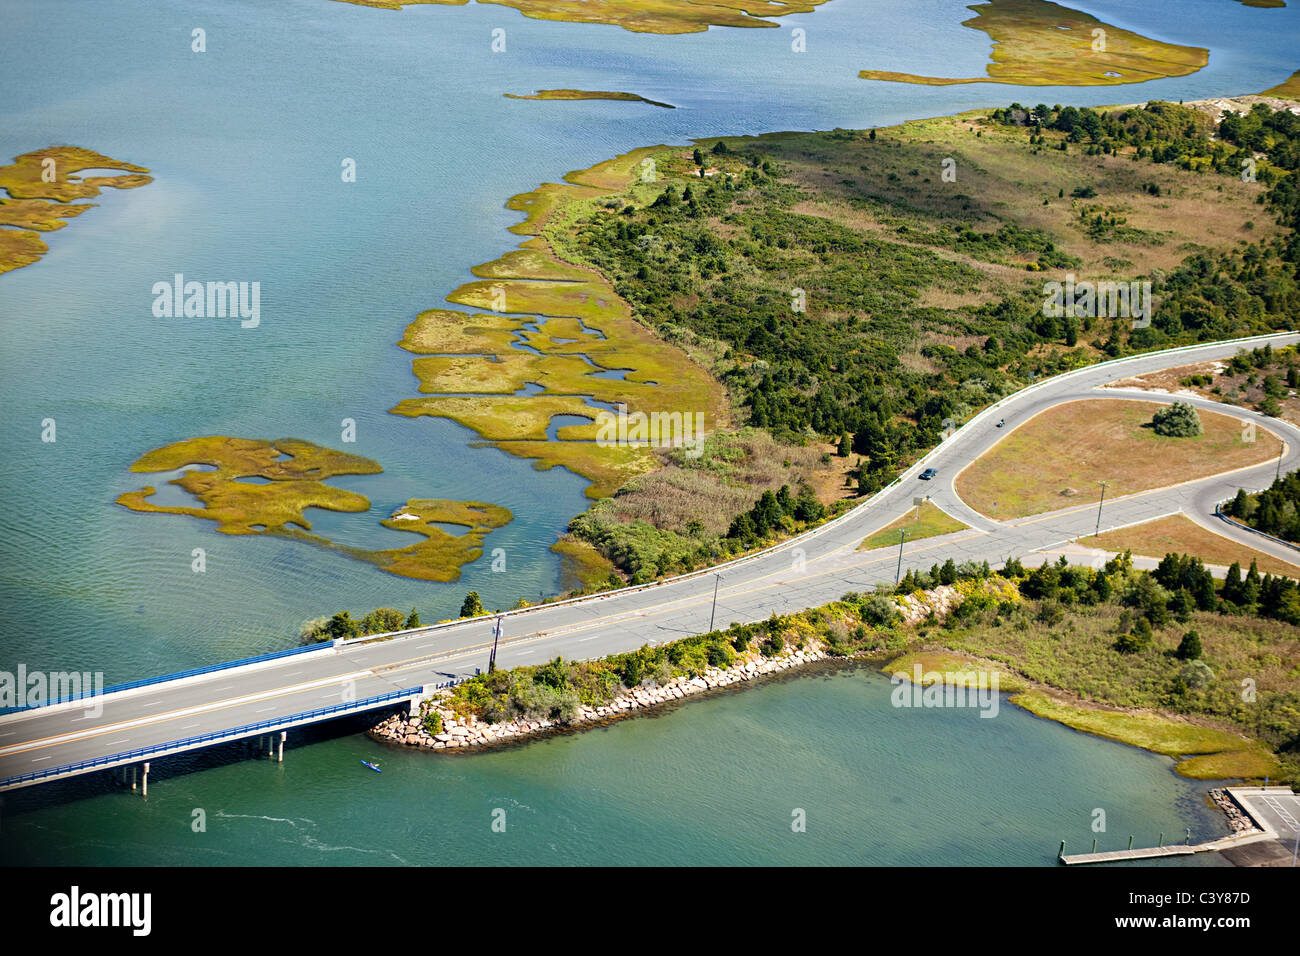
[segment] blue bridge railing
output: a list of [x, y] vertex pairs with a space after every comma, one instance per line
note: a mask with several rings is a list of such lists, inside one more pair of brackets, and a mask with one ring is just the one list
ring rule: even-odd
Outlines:
[[1, 788], [117, 763], [139, 759], [166, 752], [248, 735], [257, 731], [278, 728], [290, 724], [315, 720], [346, 712], [358, 712], [402, 699], [408, 699], [423, 692], [423, 686], [370, 697], [359, 701], [338, 704], [323, 708], [160, 744], [18, 775], [0, 780]]
[[262, 662], [309, 652], [329, 649], [333, 646], [327, 643], [300, 646], [246, 658], [204, 666], [174, 673], [112, 685], [98, 692], [88, 691], [57, 697], [38, 703], [14, 707], [0, 708], [0, 715], [98, 696], [104, 696], [111, 693]]

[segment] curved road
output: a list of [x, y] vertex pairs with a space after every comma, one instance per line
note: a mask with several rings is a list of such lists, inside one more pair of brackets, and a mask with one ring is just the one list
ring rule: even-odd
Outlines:
[[[992, 566], [1093, 533], [1097, 501], [1023, 519], [998, 522], [974, 511], [957, 496], [952, 481], [959, 471], [1029, 418], [1055, 405], [1083, 398], [1137, 398], [1167, 400], [1157, 394], [1097, 388], [1116, 379], [1194, 362], [1230, 357], [1240, 348], [1270, 343], [1276, 348], [1300, 341], [1299, 332], [1128, 358], [1044, 380], [985, 409], [885, 490], [839, 518], [779, 546], [715, 569], [651, 585], [508, 613], [497, 661], [503, 669], [553, 658], [588, 659], [709, 631], [716, 583], [716, 627], [827, 604], [851, 590], [868, 590], [880, 582], [894, 582], [897, 548], [856, 551], [861, 540], [909, 511], [914, 495], [929, 494], [936, 504], [971, 528], [904, 546], [903, 569], [923, 569], [943, 559], [988, 561]], [[487, 663], [493, 619], [486, 617], [418, 630], [382, 641], [368, 640], [114, 693], [85, 702], [57, 705], [0, 717], [0, 790], [26, 785], [8, 778], [246, 725], [289, 718], [312, 710], [473, 674]], [[1294, 562], [1298, 555], [1212, 518], [1213, 505], [1243, 488], [1254, 491], [1273, 482], [1277, 459], [1231, 473], [1110, 500], [1105, 502], [1103, 530], [1182, 511], [1217, 531]], [[1233, 407], [1198, 399], [1196, 405], [1254, 421], [1286, 439], [1282, 472], [1300, 468], [1300, 428]], [[915, 476], [926, 466], [938, 470], [938, 480], [920, 482]], [[993, 427], [1004, 416], [1008, 427]]]

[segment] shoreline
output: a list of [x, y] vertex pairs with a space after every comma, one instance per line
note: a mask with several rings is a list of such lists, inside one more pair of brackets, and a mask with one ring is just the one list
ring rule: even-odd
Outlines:
[[[766, 678], [807, 676], [821, 670], [837, 671], [851, 667], [867, 667], [887, 678], [898, 673], [911, 685], [913, 665], [924, 668], [923, 677], [960, 687], [960, 678], [989, 664], [998, 674], [1001, 700], [1036, 718], [1052, 721], [1075, 732], [1168, 757], [1175, 775], [1195, 782], [1234, 780], [1243, 783], [1254, 778], [1184, 773], [1183, 765], [1201, 755], [1170, 753], [1087, 725], [1086, 718], [1091, 714], [1125, 712], [1085, 698], [1070, 702], [1062, 698], [1069, 692], [1029, 679], [983, 658], [946, 648], [909, 647], [843, 656], [831, 653], [821, 641], [814, 641], [810, 647], [789, 649], [769, 658], [752, 651], [730, 668], [709, 668], [699, 677], [679, 676], [663, 685], [639, 687], [600, 706], [582, 706], [572, 719], [514, 719], [494, 724], [473, 716], [463, 720], [446, 706], [453, 692], [442, 691], [422, 703], [418, 714], [398, 713], [384, 717], [365, 732], [371, 739], [391, 745], [439, 752], [474, 753], [505, 744], [522, 744], [560, 734], [582, 732], [672, 704], [700, 699], [712, 692], [752, 685]], [[931, 609], [951, 610], [957, 592], [945, 587], [930, 603], [911, 598], [900, 610], [910, 623]], [[1040, 712], [1031, 695], [1039, 695], [1069, 713]], [[1137, 710], [1131, 714], [1172, 724], [1180, 721], [1159, 712]], [[440, 717], [441, 732], [430, 733], [424, 720], [434, 712]], [[963, 661], [954, 674], [943, 670], [959, 658]], [[1232, 814], [1218, 800], [1214, 800], [1233, 823]], [[1241, 738], [1258, 747], [1264, 746], [1252, 738]], [[1213, 800], [1215, 789], [1206, 793]], [[1196, 727], [1211, 728], [1186, 721]]]
[[[868, 659], [837, 657], [820, 648], [796, 650], [769, 658], [748, 659], [729, 668], [710, 668], [697, 678], [677, 677], [663, 685], [637, 688], [598, 707], [583, 706], [570, 720], [533, 720], [520, 718], [494, 725], [472, 716], [467, 722], [437, 704], [450, 696], [444, 693], [423, 704], [419, 715], [392, 714], [365, 732], [373, 739], [390, 744], [440, 752], [476, 752], [505, 743], [523, 743], [561, 733], [584, 731], [680, 701], [695, 699], [710, 692], [746, 685], [781, 674], [804, 673], [813, 665], [871, 663]], [[442, 717], [442, 732], [432, 735], [425, 727], [424, 718], [432, 710]]]

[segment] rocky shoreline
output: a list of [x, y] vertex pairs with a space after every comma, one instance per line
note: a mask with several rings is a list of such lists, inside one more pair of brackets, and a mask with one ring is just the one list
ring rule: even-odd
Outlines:
[[[460, 720], [446, 705], [451, 692], [445, 692], [425, 702], [418, 715], [393, 714], [367, 731], [369, 736], [382, 742], [436, 751], [456, 751], [475, 750], [501, 743], [516, 742], [561, 731], [588, 728], [705, 692], [742, 684], [828, 659], [832, 656], [820, 648], [789, 651], [773, 657], [749, 659], [726, 669], [708, 669], [699, 677], [677, 677], [663, 685], [635, 688], [599, 707], [582, 706], [577, 715], [570, 720], [520, 719], [494, 724], [472, 717], [467, 721]], [[425, 726], [426, 716], [433, 712], [441, 716], [442, 732], [432, 735]]]
[[1209, 790], [1209, 796], [1216, 806], [1223, 811], [1227, 818], [1230, 828], [1234, 835], [1259, 831], [1253, 821], [1225, 789], [1221, 788]]

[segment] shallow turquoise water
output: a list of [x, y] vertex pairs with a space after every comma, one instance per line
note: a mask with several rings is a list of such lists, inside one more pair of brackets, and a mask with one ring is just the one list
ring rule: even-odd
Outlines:
[[[983, 71], [988, 38], [960, 26], [966, 0], [838, 0], [771, 30], [718, 30], [682, 37], [637, 36], [612, 27], [537, 22], [491, 5], [417, 7], [398, 14], [319, 0], [226, 3], [200, 12], [178, 1], [118, 0], [110, 18], [88, 0], [10, 0], [0, 41], [4, 62], [26, 63], [32, 36], [48, 36], [52, 18], [94, 27], [59, 31], [58, 69], [7, 70], [0, 110], [0, 157], [66, 141], [150, 167], [157, 181], [138, 191], [106, 190], [97, 207], [48, 238], [51, 251], [39, 264], [0, 277], [0, 439], [7, 450], [0, 475], [0, 667], [104, 671], [107, 684], [287, 646], [301, 620], [338, 610], [418, 606], [425, 621], [451, 616], [470, 587], [492, 608], [557, 590], [560, 565], [547, 548], [584, 502], [581, 479], [470, 445], [474, 435], [447, 421], [399, 419], [386, 410], [416, 392], [408, 355], [393, 345], [410, 319], [470, 277], [469, 268], [514, 246], [505, 198], [638, 145], [771, 130], [871, 126], [1013, 100], [1088, 103], [1248, 92], [1273, 85], [1291, 73], [1300, 7], [1259, 11], [1221, 0], [1168, 3], [1110, 0], [1076, 5], [1122, 26], [1213, 49], [1210, 67], [1189, 78], [1107, 89], [907, 86], [856, 80], [861, 67], [968, 76]], [[450, 585], [408, 581], [301, 543], [217, 535], [208, 521], [131, 514], [112, 500], [143, 483], [125, 470], [142, 451], [201, 434], [302, 438], [378, 459], [386, 473], [338, 482], [372, 498], [369, 515], [321, 515], [317, 527], [345, 542], [377, 548], [406, 538], [376, 525], [408, 497], [484, 499], [511, 508], [516, 520], [487, 537], [487, 554]], [[261, 327], [242, 330], [235, 320], [155, 319], [151, 286], [180, 272], [191, 278], [261, 282]], [[284, 793], [289, 802], [319, 794], [310, 817], [328, 831], [350, 820], [351, 783], [343, 756], [368, 745], [354, 740], [322, 744], [294, 759], [295, 775], [315, 766], [319, 781]], [[483, 759], [511, 779], [544, 755], [591, 768], [641, 759], [640, 726]], [[623, 89], [678, 105], [675, 110], [617, 102], [538, 103], [501, 97], [548, 87]], [[211, 794], [263, 793], [261, 779], [238, 765], [195, 777]], [[913, 778], [936, 763], [922, 745], [890, 772]], [[686, 718], [674, 747], [687, 753], [713, 737]], [[1117, 759], [1113, 745], [1077, 738], [1084, 763]], [[129, 831], [155, 809], [128, 802], [112, 818]], [[1161, 768], [1149, 781], [1159, 805], [1180, 791]], [[448, 771], [412, 763], [413, 789], [430, 787]], [[798, 778], [775, 767], [749, 785], [793, 786]], [[560, 776], [548, 784], [557, 806], [578, 798]], [[988, 792], [991, 775], [974, 768], [965, 793]], [[808, 30], [808, 53], [790, 53], [790, 28]], [[507, 53], [490, 53], [491, 29], [507, 29]], [[190, 52], [190, 30], [206, 29], [208, 53]], [[39, 442], [41, 420], [57, 420], [58, 442]], [[340, 444], [342, 419], [356, 420], [357, 444]], [[342, 159], [356, 159], [358, 182], [340, 182]], [[206, 574], [190, 571], [192, 548], [207, 551]], [[490, 551], [505, 548], [506, 573], [490, 572]], [[904, 821], [922, 820], [911, 802], [893, 811]]]
[[[1086, 851], [1097, 836], [1100, 848], [1121, 849], [1133, 833], [1137, 845], [1182, 841], [1189, 826], [1196, 842], [1224, 834], [1223, 816], [1205, 804], [1201, 788], [1175, 776], [1169, 759], [1087, 737], [1004, 704], [991, 720], [972, 710], [909, 710], [890, 707], [888, 680], [867, 668], [777, 680], [581, 733], [466, 757], [403, 751], [356, 735], [287, 751], [283, 764], [251, 758], [219, 767], [151, 781], [148, 800], [120, 789], [27, 814], [22, 791], [8, 796], [0, 853], [4, 862], [254, 865], [267, 862], [301, 865], [624, 864], [848, 865], [1051, 864], [1061, 839], [1076, 852]], [[1091, 831], [1096, 808], [1106, 811], [1106, 833]], [[207, 831], [194, 833], [195, 808], [205, 812]], [[795, 810], [804, 810], [806, 832], [792, 831]], [[491, 829], [497, 810], [504, 810], [505, 833]], [[378, 776], [360, 765], [361, 758], [380, 761]], [[1189, 862], [1212, 865], [1219, 861], [1203, 855]]]

